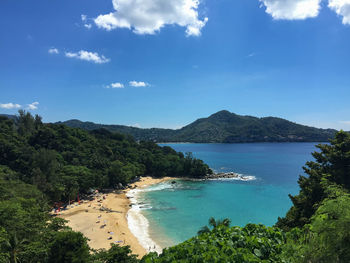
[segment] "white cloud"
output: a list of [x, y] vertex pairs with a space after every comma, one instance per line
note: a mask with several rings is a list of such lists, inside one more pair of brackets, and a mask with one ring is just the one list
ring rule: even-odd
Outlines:
[[342, 16], [342, 23], [350, 25], [350, 0], [329, 0], [329, 2], [328, 7], [335, 12], [340, 16]]
[[135, 87], [145, 87], [149, 86], [149, 84], [145, 82], [141, 81], [130, 81], [129, 84], [130, 86]]
[[339, 121], [339, 123], [347, 125], [350, 125], [350, 121]]
[[114, 88], [112, 89], [119, 88], [124, 88], [124, 84], [117, 82], [116, 83], [112, 83], [105, 88]]
[[279, 19], [294, 20], [310, 18], [318, 16], [321, 5], [321, 0], [259, 0], [266, 8], [266, 12], [271, 15], [275, 19]]
[[205, 17], [202, 21], [198, 18], [198, 7], [201, 0], [112, 0], [115, 12], [99, 16], [93, 20], [99, 28], [102, 28], [108, 31], [118, 28], [123, 28], [132, 29], [135, 34], [153, 34], [157, 32], [166, 25], [178, 25], [182, 27], [186, 27], [186, 34], [189, 36], [198, 36], [201, 34], [201, 30], [207, 22], [209, 18]]
[[66, 51], [65, 56], [71, 58], [76, 58], [78, 59], [96, 63], [99, 64], [107, 63], [111, 60], [104, 56], [94, 52], [90, 52], [83, 50], [78, 51], [80, 52], [67, 52]]
[[136, 124], [131, 125], [131, 127], [141, 128], [141, 125], [138, 123], [134, 123]]
[[0, 108], [7, 109], [16, 109], [21, 108], [21, 105], [12, 103], [7, 103], [3, 104], [0, 104]]
[[32, 103], [27, 105], [28, 107], [26, 108], [30, 110], [34, 110], [38, 109], [39, 102], [34, 102]]
[[87, 23], [88, 20], [87, 15], [82, 14], [81, 17], [82, 22], [85, 22], [83, 24], [85, 28], [90, 29], [91, 29], [92, 25], [93, 24]]
[[56, 48], [50, 48], [48, 51], [48, 53], [53, 54], [59, 54], [59, 50]]

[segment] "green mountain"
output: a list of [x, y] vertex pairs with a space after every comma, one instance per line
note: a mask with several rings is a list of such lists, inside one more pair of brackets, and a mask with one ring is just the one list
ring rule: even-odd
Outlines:
[[336, 130], [332, 129], [321, 129], [298, 124], [280, 118], [272, 117], [257, 118], [257, 117], [237, 115], [224, 110], [216, 113], [206, 118], [201, 118], [186, 126], [178, 130], [156, 128], [144, 129], [120, 125], [111, 125], [97, 124], [90, 122], [84, 122], [77, 120], [69, 120], [62, 123], [68, 126], [82, 128], [88, 130], [92, 130], [104, 128], [112, 132], [117, 132], [131, 135], [137, 140], [149, 140], [159, 142], [184, 142], [207, 143], [227, 143], [250, 142], [324, 142], [334, 137]]
[[3, 116], [1, 117], [5, 117], [9, 119], [14, 120], [17, 118], [16, 115], [1, 114], [0, 113], [0, 117]]

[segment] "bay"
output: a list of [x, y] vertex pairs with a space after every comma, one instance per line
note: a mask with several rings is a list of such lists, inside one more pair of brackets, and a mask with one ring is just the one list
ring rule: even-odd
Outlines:
[[283, 217], [292, 204], [287, 194], [297, 194], [299, 190], [297, 182], [299, 175], [303, 174], [302, 166], [308, 161], [313, 160], [311, 153], [316, 150], [315, 145], [318, 143], [260, 143], [238, 144], [200, 144], [185, 143], [181, 144], [159, 144], [163, 146], [169, 146], [183, 153], [192, 152], [194, 157], [202, 159], [216, 172], [227, 172], [232, 171], [247, 176], [252, 176], [255, 180], [248, 181], [226, 180], [203, 181], [199, 182], [179, 180], [175, 185], [168, 182], [152, 186], [145, 191], [140, 192], [138, 198], [140, 202], [147, 204], [146, 208], [141, 211], [149, 222], [149, 236], [162, 247], [167, 247], [181, 242], [195, 235], [200, 228], [207, 224], [209, 218], [213, 217], [217, 219], [230, 218], [233, 225], [244, 226], [248, 223], [260, 223], [270, 226], [274, 225], [279, 217]]

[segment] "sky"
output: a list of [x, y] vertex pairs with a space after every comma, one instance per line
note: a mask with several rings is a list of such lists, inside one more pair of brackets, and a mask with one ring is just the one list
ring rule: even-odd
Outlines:
[[350, 130], [350, 0], [124, 0], [38, 0], [34, 1], [0, 0], [0, 114], [15, 114], [20, 108], [42, 116], [45, 123], [73, 119], [108, 124], [120, 124], [146, 128], [152, 127], [179, 128], [199, 118], [205, 117], [224, 109], [237, 114], [261, 117], [273, 116], [316, 127]]

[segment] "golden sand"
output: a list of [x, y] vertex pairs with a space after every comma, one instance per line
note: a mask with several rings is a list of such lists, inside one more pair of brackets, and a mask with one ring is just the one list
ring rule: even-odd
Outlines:
[[[109, 249], [112, 243], [120, 244], [121, 246], [128, 245], [131, 247], [132, 252], [140, 257], [144, 256], [148, 252], [139, 243], [137, 238], [133, 235], [128, 227], [128, 224], [126, 216], [130, 207], [130, 201], [126, 196], [127, 190], [125, 190], [118, 194], [112, 193], [101, 195], [101, 201], [96, 200], [87, 202], [85, 201], [79, 205], [73, 204], [74, 207], [61, 212], [59, 216], [67, 220], [70, 227], [75, 231], [82, 232], [89, 240], [90, 247], [94, 249]], [[166, 178], [156, 179], [149, 177], [142, 177], [140, 181], [132, 184], [132, 188], [137, 187], [144, 187], [172, 179], [168, 177]], [[111, 209], [113, 212], [100, 211], [100, 207]]]

